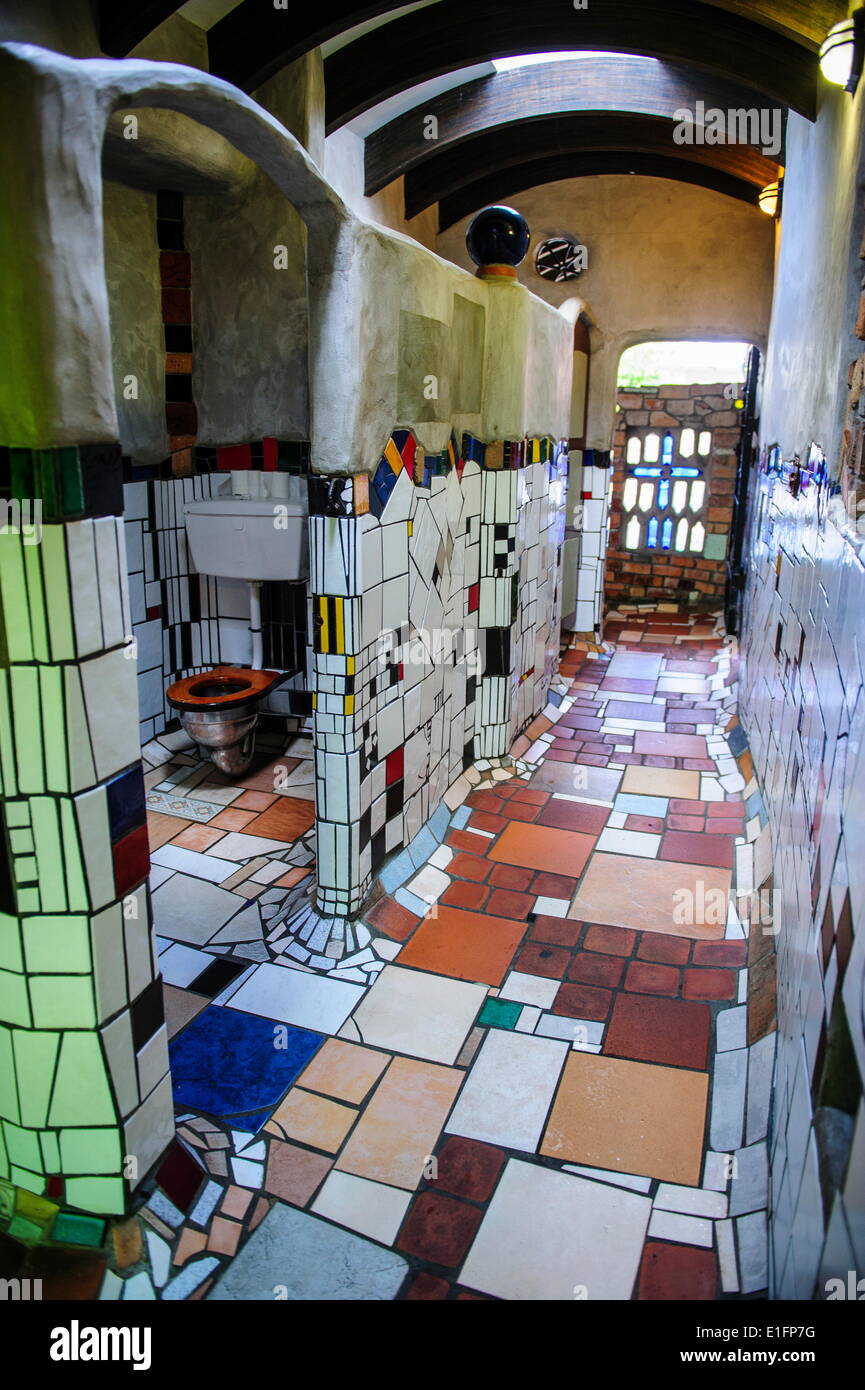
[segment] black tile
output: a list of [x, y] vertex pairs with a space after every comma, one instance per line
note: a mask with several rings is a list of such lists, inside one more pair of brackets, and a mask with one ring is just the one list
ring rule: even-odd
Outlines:
[[192, 375], [187, 373], [168, 373], [165, 377], [165, 400], [172, 402], [191, 402], [193, 398], [192, 389]]
[[142, 768], [140, 764], [108, 782], [106, 789], [110, 834], [114, 843], [133, 830], [145, 824], [146, 820], [146, 803]]
[[163, 219], [157, 219], [157, 242], [159, 250], [184, 250], [185, 248], [182, 222]]
[[192, 326], [187, 324], [164, 324], [164, 339], [166, 352], [177, 353], [193, 352]]
[[242, 963], [223, 958], [216, 958], [187, 988], [192, 992], [212, 999], [224, 989], [248, 967], [248, 962]]
[[84, 497], [85, 516], [96, 517], [123, 514], [123, 466], [120, 446], [116, 444], [79, 445], [79, 457]]
[[138, 1052], [154, 1035], [164, 1022], [163, 983], [159, 975], [138, 997], [132, 1004], [130, 1010], [132, 1035], [134, 1051]]
[[157, 219], [182, 220], [184, 215], [183, 202], [183, 193], [171, 190], [157, 190]]

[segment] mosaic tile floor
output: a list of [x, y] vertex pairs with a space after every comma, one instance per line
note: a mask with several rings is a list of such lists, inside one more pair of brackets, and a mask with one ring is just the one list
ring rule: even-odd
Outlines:
[[253, 774], [234, 787], [187, 751], [178, 735], [149, 746], [154, 908], [170, 1029], [178, 1137], [139, 1216], [111, 1228], [107, 1251], [87, 1251], [86, 1297], [138, 1299], [708, 1299], [759, 1294], [766, 1287], [767, 1117], [774, 1042], [771, 973], [762, 966], [773, 942], [750, 917], [753, 855], [763, 843], [765, 817], [735, 707], [736, 650], [713, 619], [653, 609], [612, 614], [604, 653], [575, 647], [563, 653], [561, 691], [518, 741], [507, 764], [481, 763], [465, 779], [463, 804], [443, 806], [417, 840], [387, 865], [363, 922], [322, 921], [311, 912], [313, 813], [310, 749], [302, 734], [287, 748], [262, 748]]

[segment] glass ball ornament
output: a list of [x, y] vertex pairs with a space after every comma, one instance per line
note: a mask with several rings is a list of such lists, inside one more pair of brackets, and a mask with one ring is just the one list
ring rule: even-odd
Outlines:
[[479, 267], [498, 264], [517, 267], [527, 255], [530, 238], [529, 227], [524, 217], [514, 209], [504, 206], [493, 206], [481, 210], [472, 220], [466, 232], [466, 245], [472, 261]]

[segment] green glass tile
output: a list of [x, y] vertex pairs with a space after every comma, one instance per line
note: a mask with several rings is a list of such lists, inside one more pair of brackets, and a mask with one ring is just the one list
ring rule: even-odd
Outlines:
[[49, 1116], [49, 1125], [59, 1127], [85, 1125], [113, 1124], [115, 1118], [113, 1101], [99, 1039], [95, 1033], [82, 1033], [68, 1032], [63, 1037]]
[[[90, 898], [93, 908], [98, 909], [111, 902], [115, 895], [112, 850], [105, 787], [98, 787], [92, 791], [76, 796], [74, 803], [80, 834]], [[74, 905], [70, 895], [70, 906]]]
[[26, 826], [19, 829], [9, 829], [9, 840], [13, 855], [20, 855], [31, 854], [35, 847], [31, 830]]
[[77, 666], [64, 666], [64, 673], [66, 705], [67, 750], [69, 762], [69, 789], [74, 792], [86, 787], [91, 787], [97, 779], [93, 757], [82, 689], [80, 672]]
[[22, 792], [44, 792], [44, 774], [39, 696], [38, 672], [35, 667], [16, 666], [11, 669], [14, 741], [17, 767], [18, 785]]
[[66, 1199], [70, 1206], [105, 1215], [122, 1215], [125, 1211], [125, 1194], [124, 1183], [121, 1178], [105, 1177], [71, 1177], [65, 1183]]
[[10, 1179], [18, 1189], [16, 1196], [17, 1201], [21, 1200], [22, 1193], [34, 1196], [38, 1196], [43, 1192], [45, 1184], [45, 1177], [43, 1173], [33, 1173], [28, 1170], [12, 1164], [10, 1168]]
[[32, 822], [38, 868], [38, 875], [43, 909], [47, 912], [66, 910], [65, 873], [57, 803], [51, 797], [34, 797], [31, 801]]
[[35, 480], [34, 457], [33, 452], [28, 449], [10, 449], [11, 494], [16, 500], [32, 499], [35, 494]]
[[124, 947], [123, 919], [120, 904], [114, 904], [92, 918], [91, 925], [92, 957], [100, 1020], [111, 1017], [128, 1004], [128, 993]]
[[30, 977], [30, 996], [35, 1028], [87, 1028], [95, 1026], [96, 1020], [92, 981], [89, 976], [73, 976], [54, 975]]
[[5, 1180], [0, 1180], [0, 1220], [7, 1220], [11, 1218], [14, 1213], [15, 1199], [15, 1190], [12, 1184]]
[[66, 447], [56, 451], [58, 458], [58, 465], [61, 482], [61, 500], [63, 516], [69, 517], [81, 515], [85, 511], [83, 487], [78, 449], [74, 447]]
[[20, 536], [8, 532], [0, 537], [0, 602], [2, 606], [7, 658], [10, 662], [32, 660], [33, 655], [23, 553], [24, 547]]
[[38, 1135], [31, 1130], [22, 1128], [4, 1121], [3, 1126], [4, 1138], [10, 1162], [36, 1172], [42, 1170], [42, 1161]]
[[63, 799], [60, 804], [67, 895], [69, 911], [88, 910], [89, 903], [73, 803], [70, 799]]
[[7, 1235], [25, 1244], [34, 1244], [42, 1239], [43, 1232], [41, 1227], [16, 1214], [7, 1229]]
[[50, 1130], [43, 1130], [40, 1135], [40, 1139], [43, 1161], [43, 1167], [46, 1174], [59, 1174], [61, 1170], [60, 1153], [57, 1132]]
[[67, 750], [67, 732], [65, 722], [65, 706], [63, 684], [63, 672], [62, 667], [43, 665], [39, 669], [47, 790], [60, 793], [69, 791], [69, 780]]
[[41, 907], [41, 900], [38, 888], [33, 887], [31, 888], [18, 888], [17, 895], [18, 909], [21, 914], [40, 912]]
[[31, 1189], [19, 1190], [16, 1194], [15, 1206], [17, 1214], [31, 1221], [47, 1232], [51, 1227], [59, 1211], [59, 1205], [41, 1195], [42, 1182], [39, 1191], [35, 1192]]
[[9, 914], [1, 913], [0, 918], [0, 968], [22, 974], [24, 968], [22, 953], [20, 924], [18, 918]]
[[[0, 1180], [8, 1178], [10, 1167], [8, 1159], [5, 1149], [5, 1143], [2, 1137], [2, 1132], [0, 1132]], [[2, 1213], [0, 1213], [0, 1219], [2, 1219]], [[0, 1203], [1, 1208], [3, 1203]]]
[[27, 970], [35, 974], [87, 974], [91, 967], [88, 919], [84, 916], [40, 916], [25, 918], [22, 927]]
[[54, 1242], [101, 1248], [105, 1233], [105, 1222], [94, 1218], [63, 1211], [59, 1213], [55, 1220], [52, 1232], [52, 1238]]
[[36, 858], [32, 855], [25, 855], [15, 858], [13, 865], [15, 879], [17, 884], [27, 884], [35, 882], [38, 878], [38, 867]]
[[28, 800], [23, 799], [16, 801], [7, 800], [4, 804], [4, 817], [8, 827], [30, 827], [30, 809]]
[[11, 715], [10, 711], [8, 673], [0, 668], [0, 788], [5, 799], [11, 796], [17, 791], [17, 773], [11, 727]]
[[41, 497], [43, 506], [43, 514], [48, 520], [59, 519], [61, 515], [60, 502], [57, 486], [55, 453], [51, 449], [34, 451], [34, 476], [35, 496]]
[[507, 1029], [513, 1029], [522, 1011], [523, 1005], [517, 1002], [494, 997], [487, 999], [478, 1018], [479, 1024]]
[[30, 1009], [27, 993], [25, 976], [0, 969], [0, 1021], [27, 1027], [31, 1027]]
[[121, 1148], [118, 1131], [114, 1128], [100, 1129], [65, 1129], [60, 1132], [60, 1144], [63, 1174], [116, 1174], [120, 1172], [122, 1164]]
[[12, 1039], [13, 1035], [9, 1028], [0, 1027], [0, 1115], [14, 1122], [18, 1122], [20, 1117], [18, 1093], [15, 1082], [15, 1068]]
[[56, 662], [70, 660], [75, 656], [74, 639], [69, 592], [70, 588], [66, 556], [65, 532], [62, 525], [44, 525], [42, 532], [42, 543], [37, 549], [41, 557], [46, 611], [50, 642], [51, 660]]
[[31, 632], [34, 656], [37, 661], [48, 661], [49, 655], [45, 600], [42, 584], [42, 573], [38, 545], [24, 545], [23, 550], [25, 575], [28, 592]]
[[18, 1030], [13, 1039], [16, 1072], [20, 1091], [20, 1123], [36, 1129], [45, 1128], [55, 1067], [61, 1034], [57, 1033]]

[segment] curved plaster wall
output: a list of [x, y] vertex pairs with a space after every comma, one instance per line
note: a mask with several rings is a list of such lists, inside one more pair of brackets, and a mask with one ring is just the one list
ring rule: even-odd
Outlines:
[[[644, 176], [605, 175], [552, 182], [505, 200], [525, 215], [532, 232], [532, 247], [519, 272], [521, 282], [553, 304], [560, 305], [577, 294], [591, 323], [591, 376], [586, 447], [609, 450], [614, 430], [615, 390], [619, 356], [625, 348], [639, 341], [676, 338], [746, 340], [763, 346], [767, 335], [771, 304], [774, 244], [773, 223], [755, 208], [711, 190]], [[563, 231], [577, 236], [588, 249], [588, 267], [577, 280], [555, 285], [538, 277], [533, 268], [533, 250], [540, 240]], [[438, 251], [462, 267], [470, 264], [464, 244], [468, 217], [439, 235]]]

